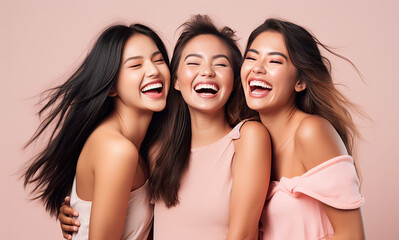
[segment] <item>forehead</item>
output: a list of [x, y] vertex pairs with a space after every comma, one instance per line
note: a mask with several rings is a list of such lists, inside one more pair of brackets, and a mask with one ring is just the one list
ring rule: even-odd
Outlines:
[[127, 40], [127, 41], [124, 47], [123, 53], [123, 57], [138, 56], [145, 56], [153, 54], [154, 52], [158, 50], [158, 49], [156, 45], [152, 39], [147, 36], [142, 34], [137, 33], [133, 35]]
[[287, 52], [284, 39], [282, 34], [278, 32], [270, 31], [265, 31], [260, 34], [255, 38], [250, 47], [251, 48], [258, 50], [259, 52], [263, 52], [278, 51], [283, 53], [287, 53]]
[[195, 53], [205, 55], [209, 55], [211, 56], [219, 54], [223, 54], [229, 57], [231, 56], [230, 51], [227, 45], [222, 40], [215, 36], [210, 34], [204, 34], [195, 37], [189, 41], [186, 45], [183, 50], [183, 56], [189, 54]]

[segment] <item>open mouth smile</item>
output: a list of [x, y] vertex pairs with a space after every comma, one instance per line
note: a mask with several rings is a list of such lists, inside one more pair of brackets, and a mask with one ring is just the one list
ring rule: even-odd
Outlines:
[[161, 97], [163, 94], [163, 83], [158, 81], [156, 82], [148, 83], [147, 85], [143, 86], [143, 88], [141, 90], [142, 93], [148, 96], [153, 97]]
[[196, 85], [195, 85], [194, 89], [197, 94], [202, 97], [208, 98], [216, 96], [216, 94], [219, 92], [219, 88], [216, 84], [212, 83], [200, 83]]
[[272, 86], [266, 82], [262, 80], [250, 80], [249, 82], [250, 94], [251, 96], [256, 97], [263, 97], [267, 95], [272, 89]]

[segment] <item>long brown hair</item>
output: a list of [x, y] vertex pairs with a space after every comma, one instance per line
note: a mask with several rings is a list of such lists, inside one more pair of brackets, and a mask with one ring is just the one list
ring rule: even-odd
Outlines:
[[[178, 192], [180, 185], [181, 176], [186, 171], [191, 151], [191, 122], [188, 107], [183, 98], [180, 92], [171, 87], [167, 103], [165, 124], [156, 138], [155, 168], [150, 179], [150, 191], [151, 195], [154, 200], [163, 200], [168, 207], [175, 206], [178, 202]], [[225, 112], [226, 120], [232, 127], [244, 119], [249, 118], [255, 118], [259, 115], [254, 111], [249, 109], [246, 104], [240, 78], [240, 67], [242, 59], [241, 52], [237, 46], [234, 31], [228, 27], [218, 29], [207, 15], [195, 15], [188, 21], [181, 25], [183, 29], [174, 50], [171, 62], [171, 86], [174, 86], [177, 72], [182, 53], [187, 43], [192, 39], [197, 36], [205, 34], [210, 34], [215, 36], [225, 43], [229, 50], [234, 74], [234, 84], [232, 92], [225, 106]]]
[[306, 89], [296, 94], [296, 104], [299, 109], [306, 113], [320, 116], [328, 120], [334, 127], [342, 139], [350, 155], [354, 154], [354, 146], [355, 138], [359, 135], [349, 110], [353, 110], [359, 113], [361, 113], [357, 106], [351, 102], [341, 93], [336, 89], [331, 76], [331, 65], [329, 60], [320, 53], [318, 46], [323, 48], [332, 54], [345, 60], [352, 65], [361, 77], [360, 72], [350, 60], [334, 52], [320, 42], [317, 38], [304, 28], [293, 23], [278, 19], [270, 18], [254, 30], [249, 37], [245, 53], [246, 54], [252, 43], [258, 35], [266, 31], [271, 31], [281, 33], [284, 39], [287, 50], [291, 61], [297, 70], [298, 78], [306, 83]]

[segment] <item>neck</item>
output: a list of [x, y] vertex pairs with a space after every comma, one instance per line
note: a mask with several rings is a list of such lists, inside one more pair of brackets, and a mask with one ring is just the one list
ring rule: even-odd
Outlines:
[[153, 112], [149, 110], [141, 110], [124, 107], [119, 107], [117, 106], [111, 117], [117, 122], [120, 131], [122, 135], [128, 139], [139, 149], [143, 140], [145, 136], [149, 125], [152, 118]]
[[225, 136], [231, 129], [227, 121], [224, 112], [224, 108], [218, 111], [213, 113], [206, 112], [202, 112], [195, 110], [189, 108], [191, 121], [191, 127], [192, 135], [191, 148], [196, 148], [206, 146], [211, 144], [215, 142]]
[[262, 122], [267, 128], [271, 136], [272, 142], [273, 151], [276, 151], [280, 145], [282, 145], [287, 139], [291, 137], [292, 134], [296, 128], [297, 124], [296, 117], [302, 113], [295, 105], [287, 108], [281, 109], [277, 111], [270, 111], [260, 112], [260, 118]]

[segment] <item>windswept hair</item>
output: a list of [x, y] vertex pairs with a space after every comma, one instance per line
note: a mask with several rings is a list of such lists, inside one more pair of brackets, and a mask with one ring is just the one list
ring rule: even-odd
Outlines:
[[[167, 103], [165, 125], [161, 130], [155, 141], [156, 145], [155, 158], [154, 156], [155, 167], [149, 183], [151, 196], [155, 200], [163, 200], [167, 207], [175, 206], [178, 202], [178, 192], [182, 175], [186, 170], [188, 165], [191, 149], [191, 122], [188, 107], [179, 91], [171, 87]], [[228, 47], [230, 54], [230, 58], [234, 75], [234, 84], [232, 92], [225, 106], [225, 112], [226, 120], [232, 128], [243, 119], [252, 118], [257, 118], [258, 114], [246, 105], [244, 94], [240, 78], [240, 69], [242, 58], [241, 52], [237, 45], [235, 33], [230, 27], [217, 28], [210, 18], [205, 15], [196, 15], [179, 27], [183, 29], [174, 49], [173, 56], [171, 62], [171, 86], [174, 86], [177, 77], [177, 73], [183, 50], [189, 41], [200, 35], [212, 35], [217, 37]]]
[[341, 93], [336, 89], [331, 76], [331, 63], [327, 58], [321, 55], [318, 47], [323, 48], [332, 54], [350, 63], [361, 77], [359, 70], [356, 67], [349, 59], [334, 52], [324, 45], [312, 34], [304, 28], [288, 21], [273, 18], [269, 18], [252, 32], [249, 37], [245, 53], [246, 54], [251, 45], [257, 36], [266, 31], [277, 32], [282, 34], [291, 61], [296, 69], [298, 78], [306, 83], [306, 89], [296, 94], [296, 105], [302, 111], [309, 114], [317, 115], [326, 119], [332, 124], [342, 139], [350, 155], [354, 154], [354, 146], [355, 138], [359, 136], [358, 132], [349, 110], [353, 110], [361, 114], [361, 111]]
[[[34, 185], [33, 192], [35, 194], [34, 199], [40, 199], [52, 216], [56, 215], [65, 197], [70, 194], [76, 170], [77, 160], [88, 137], [93, 131], [114, 109], [114, 99], [108, 96], [111, 89], [116, 83], [122, 59], [123, 50], [128, 39], [135, 34], [143, 34], [152, 39], [161, 53], [166, 63], [169, 63], [167, 52], [163, 43], [159, 37], [152, 29], [140, 24], [134, 24], [129, 26], [117, 25], [107, 28], [99, 37], [91, 50], [83, 62], [67, 81], [59, 86], [45, 91], [47, 95], [45, 104], [38, 113], [39, 117], [45, 114], [45, 117], [32, 137], [27, 143], [25, 147], [29, 146], [47, 131], [51, 132], [48, 142], [42, 151], [32, 159], [32, 163], [24, 170], [23, 178], [25, 187], [29, 184]], [[155, 128], [153, 120], [150, 124], [150, 128]]]

